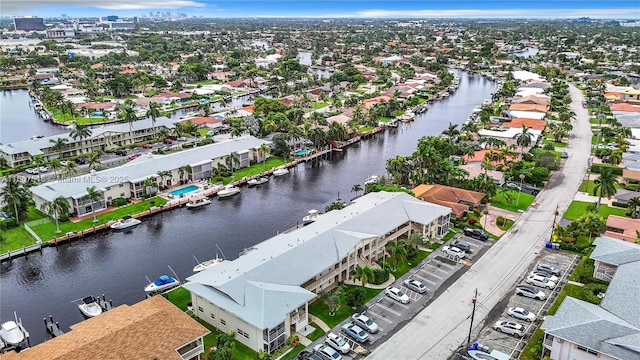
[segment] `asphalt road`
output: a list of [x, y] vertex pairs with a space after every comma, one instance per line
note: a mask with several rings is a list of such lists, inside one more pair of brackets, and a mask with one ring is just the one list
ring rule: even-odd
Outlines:
[[474, 289], [478, 288], [478, 304], [476, 310], [474, 324], [474, 334], [482, 328], [481, 323], [494, 306], [506, 295], [512, 293], [516, 283], [543, 248], [544, 244], [550, 237], [556, 209], [562, 214], [573, 199], [586, 170], [589, 156], [592, 135], [587, 110], [582, 108], [583, 94], [573, 86], [569, 86], [572, 99], [571, 108], [576, 114], [572, 139], [566, 150], [569, 156], [562, 170], [555, 173], [547, 186], [537, 197], [538, 207], [527, 210], [507, 233], [493, 246], [462, 276], [427, 307], [384, 343], [377, 347], [367, 358], [384, 360], [391, 359], [447, 359], [462, 345], [466, 345], [470, 322]]

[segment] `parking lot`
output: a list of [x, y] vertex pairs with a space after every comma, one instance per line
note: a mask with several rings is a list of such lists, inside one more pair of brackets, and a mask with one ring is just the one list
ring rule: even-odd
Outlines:
[[[579, 260], [579, 256], [568, 254], [558, 251], [545, 249], [522, 277], [518, 284], [526, 284], [525, 279], [538, 263], [544, 263], [553, 265], [562, 271], [554, 290], [540, 289], [547, 295], [547, 299], [543, 301], [516, 295], [515, 290], [509, 293], [495, 308], [491, 309], [478, 335], [474, 341], [507, 354], [511, 354], [513, 358], [518, 358], [525, 345], [537, 327], [544, 318], [548, 309], [553, 303]], [[508, 321], [515, 322], [524, 326], [526, 330], [524, 336], [520, 338], [500, 332], [494, 329], [494, 324], [498, 321]], [[532, 323], [509, 316], [507, 312], [510, 307], [520, 307], [536, 315], [536, 320]]]
[[[458, 277], [472, 264], [473, 260], [479, 257], [493, 244], [493, 240], [481, 241], [466, 236], [459, 235], [442, 246], [449, 246], [456, 239], [470, 244], [471, 251], [465, 258], [459, 261], [439, 249], [435, 250], [428, 257], [402, 277], [396, 280], [391, 286], [398, 288], [404, 292], [410, 299], [406, 305], [398, 302], [385, 295], [384, 289], [363, 307], [365, 315], [377, 323], [379, 330], [376, 334], [370, 334], [369, 341], [360, 345], [368, 351], [370, 351], [380, 344], [402, 324], [412, 318], [440, 293], [446, 290], [445, 282]], [[420, 281], [427, 287], [427, 291], [421, 294], [406, 287], [403, 282], [410, 278]], [[342, 325], [352, 321], [348, 318], [330, 331], [339, 335]], [[324, 336], [307, 346], [306, 350], [311, 351], [316, 344], [324, 342]], [[360, 357], [352, 350], [349, 354], [341, 355], [345, 359], [354, 359]], [[358, 344], [349, 338], [344, 336], [349, 342], [353, 350]]]

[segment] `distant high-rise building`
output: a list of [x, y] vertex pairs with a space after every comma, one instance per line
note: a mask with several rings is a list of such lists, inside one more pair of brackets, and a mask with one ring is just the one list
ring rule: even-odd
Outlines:
[[116, 21], [118, 20], [118, 16], [114, 15], [111, 15], [106, 17], [106, 20], [110, 22]]
[[14, 27], [16, 31], [44, 31], [46, 28], [43, 17], [14, 17]]

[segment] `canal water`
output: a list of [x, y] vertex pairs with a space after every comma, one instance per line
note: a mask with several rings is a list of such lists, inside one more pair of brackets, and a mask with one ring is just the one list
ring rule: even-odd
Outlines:
[[9, 91], [0, 91], [0, 143], [5, 144], [16, 141], [30, 138], [35, 135], [49, 136], [68, 132], [64, 127], [51, 124], [40, 119], [30, 105], [30, 98], [27, 90], [11, 90]]
[[243, 187], [239, 195], [223, 200], [216, 199], [211, 205], [197, 210], [180, 209], [144, 218], [142, 224], [126, 232], [106, 232], [54, 248], [46, 248], [41, 252], [1, 264], [0, 279], [0, 321], [11, 319], [15, 310], [31, 335], [33, 345], [48, 338], [43, 322], [44, 317], [52, 315], [64, 330], [84, 318], [73, 301], [88, 295], [105, 294], [115, 305], [132, 304], [145, 298], [143, 288], [147, 283], [146, 275], [151, 280], [174, 269], [181, 280], [191, 275], [197, 259], [203, 261], [215, 257], [220, 247], [228, 261], [237, 258], [242, 250], [295, 226], [310, 209], [321, 210], [339, 196], [346, 201], [356, 195], [350, 191], [354, 184], [360, 184], [372, 174], [384, 174], [386, 160], [397, 155], [410, 155], [415, 149], [417, 140], [422, 136], [438, 134], [451, 123], [462, 124], [469, 116], [473, 108], [480, 105], [483, 99], [490, 98], [495, 88], [494, 83], [478, 75], [456, 72], [462, 78], [459, 90], [446, 99], [433, 104], [428, 112], [417, 117], [416, 121], [385, 132], [355, 145], [314, 166], [301, 164], [287, 175], [273, 178], [267, 184], [254, 188]]

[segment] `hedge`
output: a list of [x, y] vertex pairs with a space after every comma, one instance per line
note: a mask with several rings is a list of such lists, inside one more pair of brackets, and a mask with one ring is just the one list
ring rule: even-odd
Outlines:
[[623, 168], [616, 166], [608, 164], [592, 164], [591, 168], [591, 172], [594, 173], [600, 173], [601, 168], [608, 168], [612, 169], [612, 174], [617, 175], [621, 176], [623, 171]]
[[602, 299], [597, 296], [598, 293], [605, 293], [608, 287], [607, 285], [594, 283], [585, 284], [582, 288], [581, 293], [581, 298], [585, 301], [598, 305], [601, 303]]

